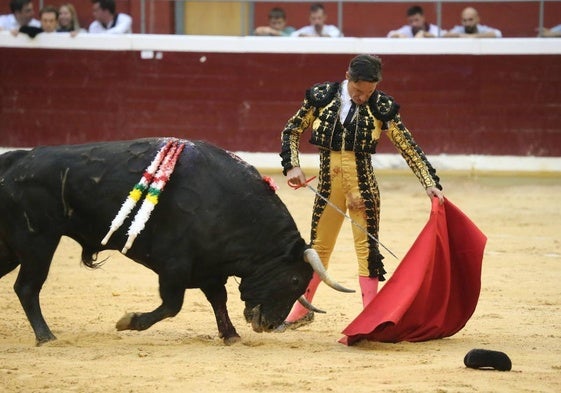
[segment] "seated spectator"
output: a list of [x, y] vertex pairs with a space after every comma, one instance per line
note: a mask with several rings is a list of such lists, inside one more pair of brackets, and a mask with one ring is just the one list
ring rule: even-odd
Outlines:
[[93, 34], [105, 33], [108, 34], [123, 34], [132, 33], [132, 17], [123, 13], [116, 13], [116, 9], [115, 0], [92, 0], [94, 21], [90, 25], [88, 31]]
[[291, 34], [291, 36], [298, 37], [341, 37], [343, 36], [340, 30], [335, 25], [326, 25], [327, 15], [322, 4], [317, 3], [310, 6], [310, 25], [302, 27]]
[[387, 35], [388, 38], [422, 38], [437, 37], [441, 35], [441, 31], [439, 27], [433, 24], [426, 22], [423, 9], [421, 6], [416, 5], [409, 8], [406, 13], [408, 24], [403, 26], [399, 29], [390, 31]]
[[57, 32], [68, 32], [75, 36], [78, 32], [83, 31], [85, 32], [85, 30], [80, 28], [78, 16], [75, 8], [72, 4], [68, 3], [60, 6], [58, 12], [59, 12], [58, 23], [58, 27]]
[[550, 28], [546, 28], [538, 29], [539, 33], [538, 36], [541, 37], [561, 37], [561, 24], [560, 24]]
[[40, 22], [41, 26], [37, 27], [28, 25], [22, 26], [18, 30], [14, 30], [12, 33], [15, 37], [18, 32], [26, 34], [32, 38], [41, 33], [52, 33], [56, 32], [57, 27], [58, 11], [56, 7], [52, 6], [46, 6], [41, 9], [39, 14], [40, 18]]
[[291, 26], [287, 26], [286, 21], [286, 13], [282, 8], [276, 7], [271, 9], [268, 16], [269, 20], [269, 26], [260, 26], [255, 29], [254, 35], [261, 36], [290, 36], [293, 31], [294, 33], [295, 28]]
[[39, 14], [41, 26], [42, 31], [46, 33], [52, 33], [57, 31], [58, 23], [58, 19], [59, 13], [57, 8], [53, 6], [45, 6], [40, 10]]
[[12, 14], [0, 15], [0, 30], [18, 31], [20, 27], [29, 25], [37, 28], [41, 27], [40, 21], [33, 18], [34, 12], [32, 0], [10, 0], [10, 7]]
[[502, 34], [500, 30], [487, 26], [479, 24], [480, 19], [477, 11], [472, 7], [467, 7], [462, 11], [461, 18], [462, 25], [457, 25], [443, 35], [445, 37], [466, 37], [489, 38], [501, 38]]

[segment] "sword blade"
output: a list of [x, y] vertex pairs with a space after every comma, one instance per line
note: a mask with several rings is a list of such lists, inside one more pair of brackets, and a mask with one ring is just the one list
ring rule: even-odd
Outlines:
[[359, 224], [348, 215], [332, 202], [325, 197], [320, 194], [314, 187], [306, 183], [306, 187], [308, 188], [316, 195], [324, 201], [342, 215], [346, 218], [354, 225], [367, 235], [369, 237], [382, 247], [395, 258], [399, 260], [399, 258], [388, 248], [383, 244], [374, 236], [367, 231], [364, 227]]

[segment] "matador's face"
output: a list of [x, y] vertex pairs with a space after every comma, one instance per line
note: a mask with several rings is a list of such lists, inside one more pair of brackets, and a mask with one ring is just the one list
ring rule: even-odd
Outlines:
[[355, 102], [357, 105], [361, 105], [368, 101], [370, 97], [376, 89], [378, 82], [358, 81], [353, 81], [349, 80], [347, 86], [349, 94], [353, 102]]

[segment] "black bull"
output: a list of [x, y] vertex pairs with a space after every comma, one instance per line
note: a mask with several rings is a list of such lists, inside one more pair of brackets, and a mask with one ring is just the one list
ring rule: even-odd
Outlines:
[[[184, 149], [147, 223], [126, 255], [158, 274], [161, 305], [151, 312], [126, 314], [117, 324], [118, 329], [145, 330], [162, 319], [176, 315], [181, 309], [186, 288], [200, 288], [212, 306], [220, 335], [227, 345], [240, 339], [228, 316], [225, 284], [229, 276], [241, 277], [239, 288], [245, 306], [244, 315], [255, 331], [271, 331], [283, 321], [295, 301], [303, 294], [318, 261], [305, 243], [285, 205], [255, 169], [230, 153], [206, 143], [183, 141]], [[89, 267], [99, 266], [94, 262], [98, 252], [105, 249], [122, 249], [127, 239], [127, 230], [137, 210], [133, 210], [122, 226], [109, 239], [105, 246], [101, 242], [125, 199], [167, 140], [154, 138], [131, 141], [109, 142], [70, 146], [40, 147], [29, 151], [17, 150], [0, 155], [0, 278], [21, 265], [14, 287], [39, 344], [55, 339], [41, 312], [39, 293], [47, 277], [51, 261], [62, 235], [75, 239], [82, 246], [82, 261]], [[320, 273], [327, 283], [340, 290], [327, 276], [319, 263]]]

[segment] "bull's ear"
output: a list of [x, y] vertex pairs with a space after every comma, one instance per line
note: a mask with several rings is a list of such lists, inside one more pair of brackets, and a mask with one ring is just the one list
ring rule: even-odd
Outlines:
[[304, 251], [304, 260], [309, 263], [324, 283], [334, 289], [342, 292], [353, 293], [356, 291], [344, 287], [338, 283], [334, 280], [330, 278], [319, 256], [315, 250], [311, 248], [309, 248]]

